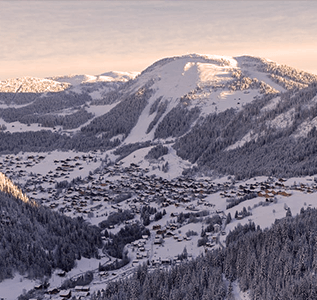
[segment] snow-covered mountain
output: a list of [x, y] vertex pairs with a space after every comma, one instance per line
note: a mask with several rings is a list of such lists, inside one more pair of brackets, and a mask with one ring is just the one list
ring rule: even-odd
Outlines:
[[[35, 136], [45, 141], [40, 147], [28, 137], [26, 144], [16, 146], [17, 151], [37, 150], [70, 149], [83, 151], [97, 149], [105, 151], [112, 160], [132, 161], [145, 167], [154, 166], [163, 168], [160, 162], [162, 158], [170, 165], [169, 169], [178, 168], [176, 174], [185, 169], [189, 172], [200, 170], [215, 170], [220, 173], [229, 173], [244, 177], [259, 174], [279, 174], [287, 176], [296, 171], [292, 168], [276, 165], [276, 158], [288, 165], [293, 165], [289, 160], [294, 161], [298, 172], [312, 172], [312, 161], [299, 159], [303, 155], [313, 157], [302, 148], [315, 133], [316, 117], [316, 88], [317, 76], [261, 58], [249, 56], [230, 57], [211, 55], [190, 54], [182, 56], [165, 58], [156, 62], [139, 74], [135, 73], [110, 72], [95, 76], [82, 75], [62, 76], [44, 79], [19, 79], [0, 82], [1, 89], [0, 108], [0, 123], [4, 131], [14, 140], [18, 134], [26, 136], [32, 131]], [[300, 148], [291, 154], [285, 145]], [[47, 129], [45, 139], [39, 129]], [[0, 151], [9, 151], [5, 146]]]
[[34, 93], [55, 92], [59, 92], [69, 88], [70, 84], [68, 83], [61, 83], [50, 79], [46, 79], [31, 77], [24, 77], [20, 78], [16, 78], [0, 81], [0, 93]]
[[[0, 82], [0, 164], [1, 168], [0, 179], [2, 205], [0, 222], [13, 237], [33, 237], [23, 240], [26, 246], [16, 238], [10, 238], [10, 246], [5, 240], [1, 250], [14, 255], [15, 267], [6, 255], [2, 255], [0, 281], [1, 296], [14, 300], [25, 289], [32, 289], [27, 298], [42, 298], [45, 287], [18, 275], [13, 280], [7, 279], [17, 270], [23, 274], [27, 271], [32, 279], [54, 272], [50, 278], [51, 290], [65, 288], [62, 270], [68, 271], [67, 282], [75, 286], [85, 271], [89, 271], [90, 292], [98, 291], [113, 281], [130, 276], [138, 264], [150, 263], [153, 268], [172, 264], [178, 265], [180, 256], [197, 257], [209, 249], [225, 249], [228, 245], [226, 237], [230, 231], [253, 222], [263, 228], [270, 227], [274, 220], [292, 214], [303, 216], [302, 206], [310, 214], [311, 207], [316, 207], [317, 141], [317, 76], [263, 59], [249, 56], [229, 57], [191, 54], [159, 60], [139, 74], [111, 72], [96, 76], [74, 75], [40, 79], [27, 77]], [[69, 217], [80, 216], [92, 224], [99, 225], [99, 229], [93, 233], [87, 223], [42, 209], [42, 204]], [[123, 253], [127, 253], [127, 265], [116, 266]], [[21, 252], [31, 257], [37, 252], [37, 264], [25, 259]], [[121, 230], [126, 226], [136, 227], [136, 235]], [[81, 290], [72, 287], [73, 297], [82, 297]], [[57, 299], [64, 295], [62, 290], [59, 295], [48, 294], [43, 297]], [[104, 250], [97, 253], [96, 245], [101, 246], [101, 235], [104, 240]], [[229, 286], [228, 274], [220, 274], [224, 284]], [[239, 294], [238, 281], [232, 283], [234, 293]], [[25, 210], [31, 201], [41, 205]], [[110, 241], [125, 240], [126, 245]], [[87, 248], [92, 238], [94, 247]], [[121, 234], [129, 234], [130, 242]], [[37, 245], [34, 249], [29, 247], [30, 243]], [[265, 261], [276, 262], [265, 257]], [[54, 266], [50, 261], [54, 257]]]
[[313, 81], [317, 81], [317, 76], [312, 75], [281, 66], [267, 60], [248, 56], [234, 58], [230, 57], [213, 56], [185, 55], [187, 56], [169, 58], [161, 60], [146, 69], [132, 84], [130, 91], [136, 91], [146, 85], [151, 85], [153, 93], [137, 124], [125, 141], [126, 143], [154, 139], [155, 125], [151, 131], [147, 130], [152, 122], [157, 119], [157, 114], [150, 113], [151, 107], [159, 101], [161, 107], [166, 107], [164, 113], [160, 112], [161, 116], [156, 125], [175, 107], [200, 108], [200, 116], [206, 116], [212, 113], [218, 113], [233, 108], [238, 111], [242, 109], [244, 105], [251, 102], [256, 98], [269, 94], [273, 95], [290, 89], [307, 87]]
[[47, 78], [56, 81], [60, 83], [65, 83], [70, 85], [70, 91], [78, 93], [87, 93], [94, 99], [99, 99], [104, 97], [106, 93], [116, 90], [124, 83], [135, 78], [138, 74], [138, 72], [109, 72], [98, 75], [76, 75], [58, 76]]
[[68, 83], [74, 86], [87, 83], [104, 82], [125, 82], [134, 78], [139, 74], [136, 72], [108, 72], [96, 76], [92, 75], [75, 75], [59, 76], [55, 76], [50, 78], [48, 78], [58, 82]]

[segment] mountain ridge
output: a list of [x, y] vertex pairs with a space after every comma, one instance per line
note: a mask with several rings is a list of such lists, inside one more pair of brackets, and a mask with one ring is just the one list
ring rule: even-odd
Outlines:
[[[299, 143], [298, 139], [302, 139], [314, 134], [313, 129], [317, 122], [315, 118], [317, 76], [261, 58], [246, 55], [234, 57], [210, 55], [189, 54], [165, 58], [154, 63], [137, 75], [134, 73], [110, 72], [95, 76], [80, 75], [55, 77], [57, 83], [67, 85], [64, 91], [36, 93], [19, 93], [17, 89], [10, 93], [1, 92], [0, 103], [0, 122], [7, 139], [14, 139], [16, 134], [30, 131], [44, 141], [41, 150], [63, 149], [82, 151], [95, 149], [105, 151], [114, 162], [128, 156], [135, 163], [140, 163], [148, 167], [154, 162], [145, 158], [146, 153], [140, 157], [136, 152], [140, 149], [150, 150], [158, 145], [169, 145], [169, 153], [162, 156], [171, 164], [175, 157], [200, 170], [215, 170], [223, 174], [235, 174], [242, 173], [245, 177], [249, 171], [238, 172], [237, 168], [227, 166], [223, 159], [218, 158], [225, 166], [215, 165], [213, 157], [226, 157], [230, 156], [239, 157], [239, 153], [249, 147], [263, 148], [267, 141], [276, 142], [282, 138], [286, 144]], [[21, 146], [15, 145], [17, 151], [37, 150], [35, 141], [30, 140]], [[54, 147], [50, 139], [56, 140], [57, 136], [59, 142]], [[267, 172], [275, 174], [271, 167]], [[279, 170], [281, 176], [287, 174], [283, 171]], [[9, 151], [3, 146], [0, 151]], [[48, 131], [45, 135], [38, 130]], [[254, 169], [262, 169], [255, 164]], [[156, 166], [161, 163], [156, 159]]]

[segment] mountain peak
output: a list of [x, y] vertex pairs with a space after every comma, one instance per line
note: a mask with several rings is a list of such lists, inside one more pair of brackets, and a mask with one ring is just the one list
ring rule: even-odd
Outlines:
[[111, 82], [115, 83], [126, 82], [130, 80], [135, 78], [139, 73], [137, 72], [125, 72], [112, 71], [97, 75], [85, 75], [87, 74], [81, 75], [74, 74], [63, 76], [57, 76], [48, 78], [63, 83], [67, 83], [72, 85], [73, 86], [77, 86], [82, 84], [104, 82], [104, 83]]
[[27, 77], [14, 78], [5, 80], [0, 82], [0, 92], [7, 93], [33, 93], [54, 92], [58, 92], [67, 89], [70, 85], [66, 83], [61, 83], [48, 78], [41, 78], [26, 76]]

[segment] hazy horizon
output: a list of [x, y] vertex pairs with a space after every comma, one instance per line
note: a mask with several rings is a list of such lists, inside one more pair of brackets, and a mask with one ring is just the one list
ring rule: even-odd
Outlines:
[[246, 54], [268, 58], [279, 63], [317, 74], [317, 42], [315, 37], [317, 30], [317, 1], [176, 1], [75, 1], [0, 1], [0, 80], [25, 76], [43, 77], [73, 74], [87, 74], [96, 75], [111, 71], [141, 71], [154, 62], [164, 57], [175, 56], [193, 53], [238, 56]]

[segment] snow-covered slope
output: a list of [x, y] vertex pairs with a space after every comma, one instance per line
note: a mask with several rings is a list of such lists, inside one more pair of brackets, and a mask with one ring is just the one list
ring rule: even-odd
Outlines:
[[98, 75], [77, 75], [57, 76], [48, 78], [61, 83], [65, 83], [70, 85], [70, 91], [78, 93], [82, 93], [86, 92], [94, 99], [102, 99], [106, 93], [116, 90], [121, 87], [122, 84], [134, 78], [140, 73], [136, 72], [123, 72], [111, 71], [113, 72], [108, 72]]
[[[317, 116], [315, 112], [317, 90], [314, 85], [317, 81], [317, 76], [284, 66], [263, 58], [248, 56], [233, 57], [212, 55], [189, 54], [181, 56], [169, 57], [157, 61], [140, 73], [116, 72], [103, 73], [97, 76], [85, 75], [58, 76], [45, 79], [18, 79], [1, 83], [0, 114], [1, 129], [12, 133], [41, 130], [45, 128], [61, 135], [65, 134], [74, 138], [76, 142], [61, 141], [73, 150], [113, 149], [112, 157], [120, 160], [129, 155], [129, 162], [139, 163], [142, 155], [159, 144], [168, 146], [168, 154], [165, 158], [171, 157], [175, 154], [180, 160], [178, 166], [194, 166], [215, 168], [212, 160], [223, 151], [229, 155], [234, 151], [239, 151], [252, 143], [260, 143], [258, 148], [264, 146], [266, 137], [270, 135], [270, 140], [287, 135], [296, 140], [302, 137], [307, 138], [315, 127]], [[148, 168], [153, 162], [144, 160], [141, 165]], [[24, 145], [20, 150], [31, 150]], [[53, 90], [61, 93], [45, 93]], [[216, 159], [220, 161], [225, 158], [221, 156]], [[140, 148], [144, 149], [136, 153]]]
[[21, 78], [16, 78], [0, 81], [0, 93], [34, 93], [55, 92], [59, 92], [64, 90], [70, 87], [70, 83], [64, 83], [60, 82], [50, 79], [45, 79], [33, 77], [23, 77]]
[[[167, 107], [157, 124], [174, 108], [180, 105], [188, 108], [197, 107], [201, 109], [201, 116], [205, 116], [211, 113], [218, 113], [233, 108], [240, 111], [244, 105], [266, 94], [278, 94], [299, 85], [305, 86], [306, 82], [317, 81], [317, 76], [311, 75], [284, 67], [265, 59], [248, 56], [233, 57], [221, 56], [192, 54], [183, 56], [168, 58], [158, 61], [142, 72], [133, 83], [129, 89], [135, 91], [145, 85], [150, 85], [154, 92], [147, 106], [140, 117], [138, 122], [125, 142], [128, 143], [151, 139], [153, 139], [156, 127], [155, 125], [151, 131], [146, 133], [148, 127], [157, 114], [149, 114], [152, 105], [153, 105], [158, 98], [162, 97], [161, 102], [167, 101]], [[288, 84], [286, 88], [285, 82], [279, 81], [271, 76], [280, 73], [285, 74], [285, 80]]]
[[58, 82], [68, 83], [72, 85], [73, 86], [75, 86], [86, 83], [105, 82], [125, 82], [129, 80], [134, 79], [138, 74], [138, 72], [123, 72], [111, 71], [113, 72], [108, 72], [98, 75], [74, 75], [60, 76], [56, 76], [49, 78], [54, 80]]

